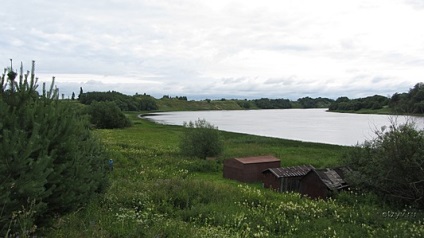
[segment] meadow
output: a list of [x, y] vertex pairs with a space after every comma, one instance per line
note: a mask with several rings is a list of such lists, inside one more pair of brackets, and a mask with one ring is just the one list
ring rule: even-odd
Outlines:
[[424, 212], [407, 207], [397, 208], [388, 206], [371, 194], [364, 194], [353, 190], [338, 194], [335, 198], [327, 200], [312, 200], [295, 193], [278, 193], [262, 188], [261, 184], [246, 184], [224, 179], [222, 175], [222, 166], [223, 160], [234, 157], [261, 155], [273, 155], [280, 158], [283, 166], [310, 164], [318, 168], [339, 165], [339, 159], [351, 148], [340, 146], [302, 142], [224, 132], [220, 132], [225, 143], [224, 153], [214, 160], [203, 160], [181, 156], [178, 148], [178, 144], [183, 131], [182, 127], [157, 124], [138, 118], [136, 113], [129, 114], [134, 124], [131, 128], [108, 130], [96, 130], [95, 134], [101, 138], [114, 161], [114, 169], [110, 173], [110, 186], [105, 194], [100, 196], [84, 208], [66, 216], [58, 218], [52, 228], [44, 232], [46, 237], [291, 237], [422, 237], [424, 233]]

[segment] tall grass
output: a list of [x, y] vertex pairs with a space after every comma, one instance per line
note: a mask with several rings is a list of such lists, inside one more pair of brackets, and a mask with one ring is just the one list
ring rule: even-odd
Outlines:
[[115, 161], [115, 170], [110, 173], [111, 185], [106, 194], [90, 204], [84, 209], [57, 220], [54, 228], [45, 231], [46, 237], [396, 237], [422, 237], [424, 233], [423, 215], [422, 211], [398, 210], [386, 207], [372, 195], [349, 192], [341, 194], [335, 200], [311, 200], [294, 193], [276, 193], [262, 188], [257, 184], [243, 184], [222, 178], [222, 162], [225, 158], [267, 154], [272, 154], [281, 159], [282, 165], [311, 164], [317, 167], [321, 167], [337, 165], [338, 158], [349, 148], [338, 146], [299, 142], [232, 133], [222, 133], [226, 145], [223, 156], [211, 161], [187, 158], [180, 155], [177, 147], [182, 131], [181, 127], [160, 125], [139, 119], [132, 115], [134, 122], [133, 128], [114, 130], [100, 130], [96, 131], [106, 144]]
[[238, 110], [243, 109], [237, 102], [236, 100], [216, 100], [194, 101], [188, 101], [173, 99], [167, 99], [161, 98], [163, 99], [157, 100], [157, 103], [160, 111], [185, 111], [208, 110]]

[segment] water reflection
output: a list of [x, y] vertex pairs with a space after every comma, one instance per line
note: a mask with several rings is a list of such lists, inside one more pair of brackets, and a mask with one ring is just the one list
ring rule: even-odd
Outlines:
[[355, 145], [374, 138], [376, 130], [380, 130], [384, 126], [389, 126], [392, 121], [401, 124], [407, 121], [414, 121], [420, 129], [424, 127], [423, 118], [417, 117], [360, 114], [338, 113], [327, 112], [326, 109], [278, 109], [274, 110], [252, 110], [222, 111], [197, 111], [177, 112], [155, 113], [145, 117], [159, 123], [175, 125], [183, 125], [184, 122], [194, 121], [198, 119], [204, 119], [216, 126], [221, 130], [235, 132], [264, 136], [304, 141], [343, 145]]

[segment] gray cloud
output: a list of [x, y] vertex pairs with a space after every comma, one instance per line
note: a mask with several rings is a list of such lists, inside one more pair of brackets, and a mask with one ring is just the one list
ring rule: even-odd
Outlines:
[[409, 4], [413, 7], [415, 8], [419, 8], [424, 9], [424, 2], [420, 0], [405, 0], [405, 3]]
[[405, 90], [424, 79], [423, 57], [424, 53], [424, 30], [416, 22], [424, 22], [421, 1], [410, 0], [400, 1], [395, 0], [377, 1], [354, 0], [347, 3], [333, 0], [299, 2], [271, 0], [266, 2], [261, 1], [221, 0], [206, 2], [191, 0], [174, 1], [168, 0], [125, 0], [59, 1], [35, 0], [2, 3], [2, 8], [9, 10], [0, 12], [2, 34], [0, 45], [3, 66], [8, 66], [10, 57], [29, 66], [32, 59], [36, 60], [37, 70], [46, 82], [56, 75], [58, 86], [64, 94], [69, 94], [83, 86], [86, 90], [118, 90], [128, 94], [145, 92], [159, 97], [163, 95], [185, 95], [199, 98], [206, 97], [210, 98], [226, 96], [233, 98], [278, 97], [295, 98], [309, 96], [337, 97], [343, 95], [354, 97], [366, 94], [389, 94]]

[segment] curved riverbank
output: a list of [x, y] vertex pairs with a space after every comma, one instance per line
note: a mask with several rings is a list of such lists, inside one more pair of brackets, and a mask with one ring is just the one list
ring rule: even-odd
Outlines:
[[[192, 121], [199, 119], [204, 119], [218, 127], [220, 130], [264, 136], [311, 142], [351, 146], [372, 139], [375, 135], [375, 131], [394, 122], [401, 124], [411, 119], [411, 117], [367, 114], [357, 114], [337, 113], [327, 112], [326, 109], [268, 109], [264, 110], [220, 111], [194, 111], [151, 113], [142, 117], [162, 124], [181, 125], [185, 122]], [[424, 127], [424, 123], [421, 117], [415, 117], [420, 128]]]

